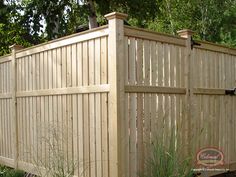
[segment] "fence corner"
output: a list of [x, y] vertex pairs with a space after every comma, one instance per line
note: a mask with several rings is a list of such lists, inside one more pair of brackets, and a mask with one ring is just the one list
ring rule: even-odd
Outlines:
[[124, 117], [124, 105], [123, 103], [125, 95], [124, 88], [124, 55], [125, 51], [124, 44], [124, 19], [126, 19], [128, 15], [126, 14], [115, 12], [105, 15], [105, 17], [108, 21], [109, 30], [108, 39], [108, 80], [110, 87], [108, 106], [109, 110], [108, 112], [109, 118], [109, 160], [110, 176], [115, 177], [119, 177], [123, 176], [124, 172], [124, 168], [122, 162], [123, 160], [121, 144], [121, 138], [122, 140], [121, 134]]

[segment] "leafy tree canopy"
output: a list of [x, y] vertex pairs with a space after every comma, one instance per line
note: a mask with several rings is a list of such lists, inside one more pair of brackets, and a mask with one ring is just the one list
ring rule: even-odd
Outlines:
[[[225, 38], [225, 34], [223, 34], [227, 25], [233, 27], [236, 23], [236, 21], [233, 22], [233, 17], [236, 12], [235, 9], [235, 1], [227, 0], [197, 0], [199, 1], [191, 0], [163, 0], [160, 5], [160, 13], [156, 17], [154, 21], [149, 21], [148, 28], [159, 31], [175, 34], [179, 30], [185, 28], [191, 29], [196, 32], [196, 37], [199, 39], [206, 40], [214, 42], [222, 42], [223, 38]], [[231, 19], [231, 22], [227, 21]]]
[[[0, 56], [5, 54], [8, 53], [9, 53], [9, 46], [15, 43], [20, 44], [24, 46], [28, 46], [31, 44], [30, 41], [31, 36], [28, 35], [27, 31], [23, 29], [20, 25], [18, 15], [15, 4], [10, 4], [6, 5], [3, 1], [0, 1], [0, 47]], [[27, 39], [28, 37], [28, 41]]]

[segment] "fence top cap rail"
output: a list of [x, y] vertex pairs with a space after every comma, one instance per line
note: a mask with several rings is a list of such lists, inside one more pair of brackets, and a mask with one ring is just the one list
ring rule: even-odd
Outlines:
[[136, 30], [140, 31], [154, 34], [159, 35], [160, 35], [173, 38], [179, 39], [185, 41], [186, 39], [182, 37], [175, 35], [168, 34], [166, 33], [158, 32], [148, 29], [147, 29], [136, 27], [125, 25], [125, 28], [130, 29]]
[[105, 29], [109, 26], [107, 25], [103, 25], [105, 26], [96, 27], [98, 28], [91, 29], [81, 32], [73, 34], [63, 37], [57, 39], [51, 40], [47, 42], [46, 42], [36, 45], [26, 48], [25, 48], [21, 50], [17, 50], [16, 53], [18, 53], [29, 50], [29, 49], [33, 49], [38, 47], [41, 46], [49, 44], [60, 41], [73, 37], [82, 35], [92, 32], [98, 31], [104, 29]]
[[110, 20], [115, 18], [123, 20], [124, 20], [129, 16], [127, 14], [116, 12], [111, 12], [113, 13], [106, 14], [105, 17], [107, 20]]
[[0, 56], [0, 64], [3, 63], [11, 61], [11, 54], [6, 54], [8, 55]]
[[7, 54], [3, 56], [0, 56], [0, 60], [3, 59], [4, 59], [11, 56], [11, 54]]
[[[196, 41], [202, 44], [211, 45], [212, 45], [223, 48], [231, 50], [234, 50], [236, 53], [236, 48], [227, 46], [222, 44], [219, 44], [207, 41], [197, 40]], [[200, 46], [196, 46], [196, 47], [201, 48]]]

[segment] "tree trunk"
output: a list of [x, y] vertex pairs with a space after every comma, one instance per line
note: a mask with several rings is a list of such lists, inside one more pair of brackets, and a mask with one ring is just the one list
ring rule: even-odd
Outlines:
[[95, 28], [98, 27], [97, 19], [96, 14], [94, 2], [93, 0], [88, 0], [89, 15], [88, 20], [89, 18], [89, 29]]

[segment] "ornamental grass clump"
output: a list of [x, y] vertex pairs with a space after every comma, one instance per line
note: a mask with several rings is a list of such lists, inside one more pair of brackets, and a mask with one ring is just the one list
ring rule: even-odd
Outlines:
[[[38, 137], [40, 144], [44, 144], [44, 147], [47, 147], [47, 156], [40, 156], [40, 154], [34, 157], [34, 161], [35, 167], [33, 171], [35, 171], [39, 176], [44, 177], [73, 177], [74, 175], [75, 168], [77, 167], [77, 162], [74, 161], [72, 155], [67, 152], [68, 150], [68, 137], [73, 137], [72, 133], [68, 127], [64, 127], [64, 129], [60, 127], [59, 128], [55, 126], [51, 123], [49, 127], [44, 126], [45, 133], [47, 136]], [[42, 148], [41, 150], [40, 147], [38, 151], [42, 152]]]
[[25, 173], [22, 171], [17, 169], [13, 169], [8, 167], [2, 166], [0, 166], [0, 177], [24, 177]]
[[178, 146], [179, 144], [176, 137], [172, 135], [168, 143], [161, 143], [161, 142], [157, 140], [151, 144], [151, 153], [149, 157], [147, 158], [145, 166], [145, 170], [144, 175], [140, 175], [143, 177], [192, 177], [193, 175], [192, 166], [191, 161], [192, 163], [192, 158], [188, 157], [184, 157], [183, 155], [179, 153], [179, 148]]

